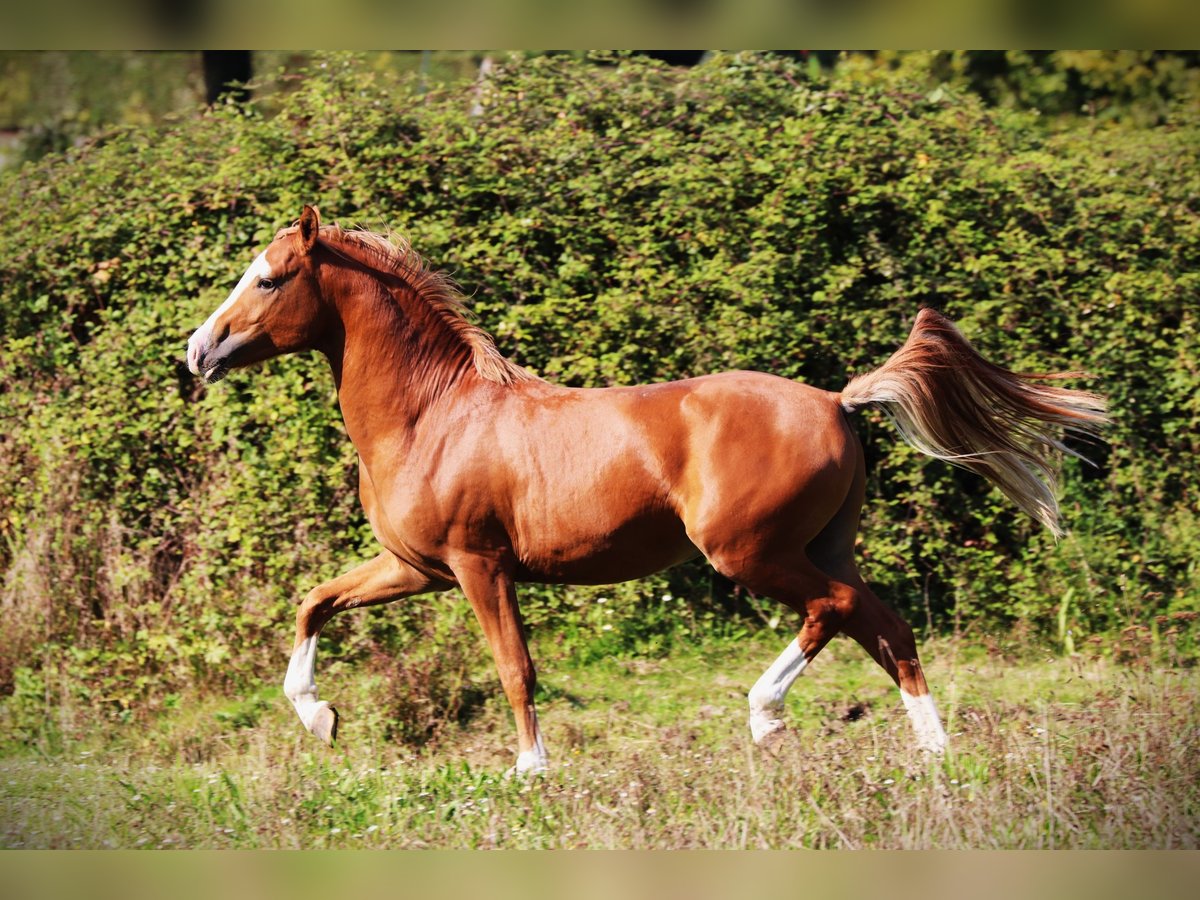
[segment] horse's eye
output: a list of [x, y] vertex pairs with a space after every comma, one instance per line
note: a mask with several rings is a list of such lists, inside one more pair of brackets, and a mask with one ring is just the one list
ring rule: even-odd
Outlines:
[[260, 290], [272, 290], [275, 286], [274, 280], [267, 278], [260, 278], [257, 285]]

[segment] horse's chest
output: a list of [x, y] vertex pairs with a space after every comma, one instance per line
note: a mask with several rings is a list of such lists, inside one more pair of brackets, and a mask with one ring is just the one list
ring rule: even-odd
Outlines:
[[461, 493], [439, 490], [427, 474], [410, 473], [374, 480], [368, 475], [360, 480], [360, 497], [376, 539], [385, 547], [407, 561], [432, 563], [446, 558], [460, 542], [471, 540], [470, 535], [474, 530], [470, 524], [478, 515]]

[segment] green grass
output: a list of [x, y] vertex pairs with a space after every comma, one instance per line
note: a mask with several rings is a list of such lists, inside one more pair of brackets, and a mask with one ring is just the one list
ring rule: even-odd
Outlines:
[[793, 688], [788, 708], [793, 730], [773, 755], [752, 746], [745, 724], [745, 691], [788, 637], [768, 634], [737, 641], [707, 640], [660, 659], [612, 659], [582, 667], [542, 646], [540, 715], [554, 765], [550, 775], [529, 780], [503, 778], [516, 750], [511, 721], [498, 690], [465, 723], [444, 727], [430, 744], [416, 748], [390, 743], [369, 677], [326, 659], [317, 671], [323, 694], [337, 703], [344, 719], [338, 748], [330, 750], [306, 735], [274, 685], [238, 698], [182, 698], [175, 708], [139, 725], [100, 724], [86, 710], [59, 711], [65, 726], [53, 752], [28, 749], [0, 758], [0, 845], [10, 848], [310, 848], [460, 848], [689, 847], [1196, 848], [1200, 841], [1197, 751], [1200, 730], [1196, 669], [1117, 665], [1083, 657], [1010, 660], [1002, 653], [942, 640], [925, 648], [926, 666], [952, 738], [952, 751], [940, 760], [913, 751], [909, 726], [891, 682], [851, 642], [836, 640]]

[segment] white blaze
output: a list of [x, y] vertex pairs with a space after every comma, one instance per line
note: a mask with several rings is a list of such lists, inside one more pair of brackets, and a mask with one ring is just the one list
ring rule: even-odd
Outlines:
[[[225, 300], [200, 328], [196, 330], [189, 340], [188, 347], [188, 369], [195, 375], [200, 375], [199, 360], [201, 354], [216, 348], [208, 345], [212, 342], [214, 328], [222, 315], [232, 307], [248, 287], [263, 278], [270, 278], [272, 270], [266, 259], [265, 249], [254, 261]], [[228, 335], [222, 343], [231, 347], [236, 347], [246, 338], [242, 335]]]
[[785, 724], [779, 717], [783, 710], [784, 700], [788, 691], [807, 665], [807, 660], [796, 637], [784, 650], [776, 660], [758, 680], [749, 692], [750, 726], [754, 742], [759, 743], [768, 735], [783, 728]]

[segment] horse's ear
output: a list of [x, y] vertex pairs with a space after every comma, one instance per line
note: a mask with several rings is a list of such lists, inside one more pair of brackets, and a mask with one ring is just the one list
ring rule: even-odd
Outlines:
[[315, 207], [305, 205], [300, 218], [297, 235], [299, 245], [298, 249], [305, 254], [309, 254], [315, 245], [319, 232], [320, 223], [319, 214]]

